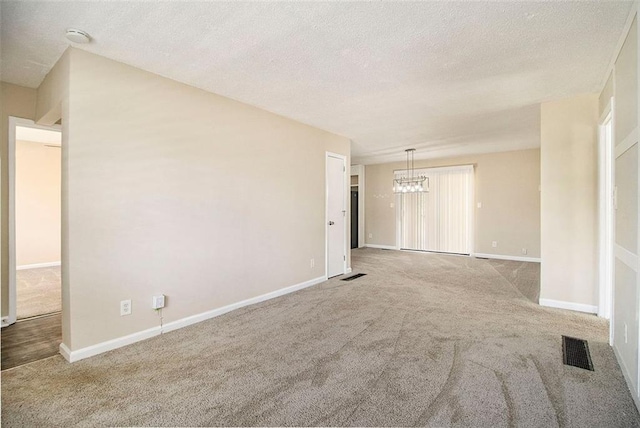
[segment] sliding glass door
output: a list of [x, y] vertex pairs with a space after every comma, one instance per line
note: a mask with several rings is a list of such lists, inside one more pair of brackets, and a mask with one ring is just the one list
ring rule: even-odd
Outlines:
[[[400, 247], [404, 249], [464, 254], [472, 253], [473, 213], [473, 165], [452, 167], [419, 169], [416, 173], [426, 175], [429, 180], [429, 191], [418, 193], [403, 193], [397, 194], [399, 210]], [[401, 176], [404, 171], [398, 171], [396, 175]]]

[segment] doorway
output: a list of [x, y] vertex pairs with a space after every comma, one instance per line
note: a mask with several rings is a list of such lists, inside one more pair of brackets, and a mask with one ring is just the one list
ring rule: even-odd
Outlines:
[[61, 131], [21, 126], [16, 126], [15, 157], [15, 184], [14, 188], [16, 287], [16, 316], [18, 320], [60, 312], [61, 308], [61, 277], [60, 273], [61, 245]]
[[350, 207], [351, 211], [351, 249], [358, 248], [359, 244], [359, 226], [358, 221], [359, 215], [359, 211], [358, 207], [359, 203], [359, 193], [357, 189], [352, 186], [351, 191]]
[[[600, 219], [599, 236], [600, 259], [599, 268], [599, 293], [598, 316], [611, 320], [610, 325], [613, 326], [612, 311], [613, 269], [613, 244], [614, 222], [613, 191], [613, 124], [611, 107], [612, 99], [609, 106], [600, 122], [599, 131], [599, 194], [599, 215]], [[613, 331], [610, 326], [610, 344], [612, 344]]]
[[364, 247], [365, 243], [365, 209], [364, 205], [365, 193], [365, 165], [350, 165], [350, 189], [357, 192], [357, 204], [352, 192], [351, 201], [351, 240], [352, 238], [351, 249], [360, 248]]
[[9, 275], [8, 294], [8, 315], [2, 318], [2, 371], [55, 355], [62, 340], [61, 247], [61, 166], [62, 149], [60, 126], [41, 126], [28, 119], [9, 117], [8, 154], [9, 201], [8, 206]]
[[61, 130], [59, 126], [40, 126], [30, 120], [9, 117], [8, 157], [8, 179], [9, 190], [8, 217], [9, 229], [8, 233], [9, 253], [8, 316], [2, 317], [2, 366], [3, 370], [57, 354], [62, 332], [61, 323], [62, 298], [61, 291]]
[[327, 152], [326, 157], [326, 270], [328, 278], [346, 273], [346, 245], [347, 227], [346, 210], [347, 206], [346, 199], [346, 157], [340, 155]]

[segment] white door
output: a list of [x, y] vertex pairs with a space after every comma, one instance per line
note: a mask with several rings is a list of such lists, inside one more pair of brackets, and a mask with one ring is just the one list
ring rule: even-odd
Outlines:
[[599, 149], [599, 181], [600, 191], [599, 209], [600, 221], [599, 244], [600, 248], [599, 279], [600, 285], [599, 293], [598, 316], [611, 320], [610, 325], [610, 344], [613, 345], [613, 327], [612, 312], [613, 248], [613, 233], [614, 227], [613, 212], [613, 175], [612, 146], [613, 142], [612, 123], [612, 116], [610, 112], [600, 126]]
[[338, 275], [344, 274], [346, 269], [346, 205], [345, 201], [346, 173], [346, 163], [345, 158], [338, 155], [331, 154], [327, 154], [326, 173], [327, 206], [326, 227], [327, 232], [326, 236], [327, 258], [327, 276], [332, 277]]
[[639, 189], [639, 150], [637, 139], [629, 139], [630, 143], [619, 142], [615, 147], [615, 153], [614, 178], [615, 182], [614, 201], [615, 214], [614, 249], [614, 278], [615, 288], [613, 312], [614, 324], [614, 344], [618, 351], [623, 364], [631, 379], [634, 391], [638, 392], [640, 386], [638, 379], [640, 372], [638, 368], [639, 360], [639, 337], [640, 333], [637, 315], [640, 309], [638, 287], [638, 218], [639, 202], [638, 197]]

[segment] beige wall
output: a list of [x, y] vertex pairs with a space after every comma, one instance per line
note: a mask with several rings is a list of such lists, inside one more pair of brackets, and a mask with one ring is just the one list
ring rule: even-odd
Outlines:
[[[415, 168], [475, 164], [475, 245], [474, 252], [497, 255], [516, 256], [523, 256], [522, 249], [526, 248], [528, 253], [526, 257], [540, 258], [540, 195], [538, 190], [540, 181], [540, 149], [526, 150], [443, 159], [419, 160], [415, 162]], [[365, 186], [366, 200], [365, 235], [367, 244], [390, 246], [396, 246], [396, 237], [395, 208], [390, 205], [395, 202], [392, 190], [393, 178], [393, 171], [406, 168], [406, 163], [400, 162], [365, 166], [367, 181]], [[498, 241], [498, 248], [492, 248], [492, 241]], [[477, 202], [482, 203], [482, 208], [477, 208]]]
[[9, 277], [8, 266], [9, 262], [8, 231], [8, 155], [7, 151], [8, 145], [8, 121], [9, 116], [24, 118], [33, 120], [35, 116], [36, 98], [36, 90], [10, 84], [0, 81], [0, 158], [1, 162], [0, 169], [1, 174], [0, 178], [1, 190], [0, 194], [1, 220], [1, 241], [0, 250], [1, 270], [0, 274], [1, 290], [1, 312], [3, 317], [8, 316], [8, 285]]
[[[67, 184], [63, 191], [63, 263], [67, 272], [63, 279], [63, 341], [72, 351], [158, 326], [161, 320], [151, 308], [151, 296], [162, 292], [168, 296], [168, 305], [163, 311], [164, 324], [326, 275], [325, 271], [325, 151], [346, 155], [349, 166], [350, 143], [348, 139], [82, 51], [69, 50], [69, 101], [62, 100], [63, 132], [63, 176]], [[119, 302], [132, 298], [133, 314], [123, 317], [119, 316]], [[309, 267], [313, 257], [316, 267]]]
[[598, 95], [589, 94], [558, 101], [541, 104], [541, 253], [542, 257], [540, 301], [550, 300], [597, 306], [598, 293], [597, 282], [597, 142]]
[[61, 272], [62, 288], [61, 292], [62, 314], [62, 334], [63, 342], [69, 346], [71, 335], [71, 322], [70, 283], [69, 252], [69, 242], [68, 238], [69, 230], [69, 171], [71, 167], [69, 153], [77, 148], [70, 148], [68, 144], [70, 115], [69, 114], [70, 58], [72, 49], [68, 49], [45, 77], [37, 91], [36, 110], [36, 122], [47, 125], [53, 124], [61, 120], [62, 125], [61, 142], [61, 261], [62, 265]]
[[63, 101], [68, 99], [70, 79], [70, 49], [68, 49], [49, 72], [37, 90], [37, 97], [35, 117], [37, 123], [45, 125], [53, 125], [63, 117]]
[[17, 141], [15, 154], [16, 160], [16, 192], [15, 196], [16, 230], [16, 265], [20, 266], [60, 261], [61, 207], [60, 183], [61, 153], [60, 148], [50, 147], [45, 144], [27, 141]]

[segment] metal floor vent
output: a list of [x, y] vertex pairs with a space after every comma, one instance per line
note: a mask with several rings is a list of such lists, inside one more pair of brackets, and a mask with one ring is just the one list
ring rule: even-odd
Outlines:
[[564, 364], [592, 371], [594, 370], [589, 350], [587, 341], [585, 340], [575, 338], [566, 336], [562, 336], [563, 346], [563, 360]]
[[357, 274], [355, 274], [353, 275], [342, 279], [342, 281], [351, 281], [366, 275], [367, 274], [361, 273]]

